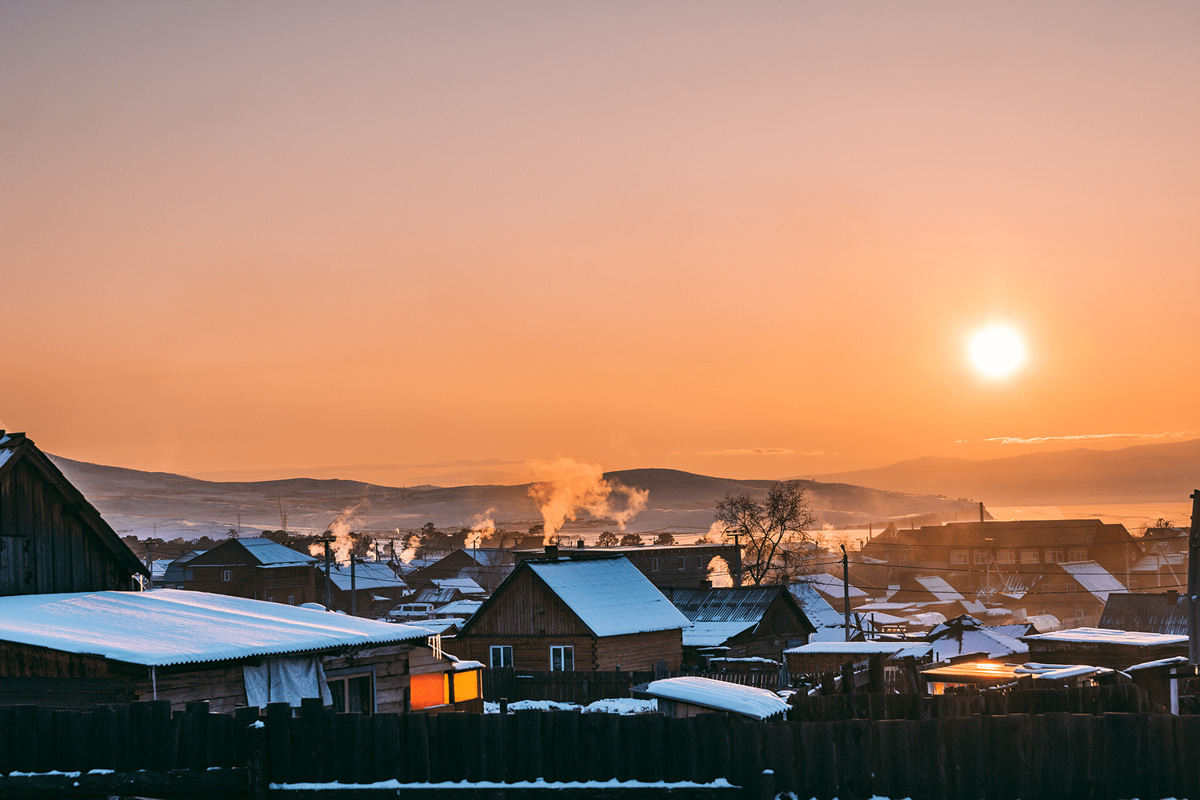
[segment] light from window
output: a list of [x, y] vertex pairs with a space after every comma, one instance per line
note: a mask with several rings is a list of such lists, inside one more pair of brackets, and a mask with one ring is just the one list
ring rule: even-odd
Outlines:
[[574, 671], [573, 646], [550, 646], [550, 671]]
[[467, 700], [475, 699], [480, 696], [480, 676], [479, 669], [453, 673], [453, 701], [456, 703]]
[[448, 682], [444, 673], [427, 673], [429, 674], [413, 675], [410, 681], [410, 705], [413, 710], [417, 710], [449, 704]]

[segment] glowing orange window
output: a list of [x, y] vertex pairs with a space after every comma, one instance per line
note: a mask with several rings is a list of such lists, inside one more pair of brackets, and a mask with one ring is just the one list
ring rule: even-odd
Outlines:
[[413, 710], [417, 710], [449, 704], [448, 692], [449, 688], [448, 681], [443, 673], [431, 673], [433, 674], [412, 675], [410, 683], [410, 705]]
[[480, 696], [480, 674], [478, 670], [467, 671], [454, 673], [453, 680], [453, 695], [455, 703], [463, 701], [474, 699]]

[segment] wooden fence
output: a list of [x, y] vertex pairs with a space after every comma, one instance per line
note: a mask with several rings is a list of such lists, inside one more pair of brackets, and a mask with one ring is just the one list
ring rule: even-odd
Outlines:
[[559, 702], [587, 705], [600, 699], [629, 697], [631, 687], [661, 678], [685, 675], [711, 678], [739, 684], [775, 690], [778, 685], [778, 672], [754, 672], [741, 673], [729, 672], [622, 672], [612, 671], [590, 672], [534, 671], [503, 668], [483, 670], [483, 698], [494, 703], [503, 698], [512, 701], [530, 700]]
[[[1200, 717], [1124, 713], [1080, 714], [1062, 712], [920, 719], [760, 723], [714, 714], [690, 718], [524, 711], [509, 715], [425, 714], [363, 716], [333, 713], [316, 704], [305, 704], [297, 714], [283, 704], [226, 715], [205, 713], [204, 703], [173, 714], [166, 703], [142, 703], [83, 712], [20, 707], [0, 710], [0, 773], [0, 797], [101, 797], [113, 794], [182, 798], [235, 798], [298, 797], [278, 785], [305, 782], [369, 783], [393, 779], [408, 785], [404, 796], [419, 797], [428, 783], [463, 781], [515, 785], [511, 791], [478, 788], [481, 797], [522, 797], [543, 792], [515, 782], [627, 781], [713, 784], [720, 777], [739, 789], [693, 788], [675, 796], [697, 797], [720, 793], [763, 799], [788, 790], [806, 798], [861, 800], [876, 795], [924, 800], [1037, 800], [1041, 798], [1200, 797], [1200, 774], [1191, 761], [1200, 748]], [[68, 775], [13, 776], [11, 772], [47, 773], [55, 769]], [[354, 796], [397, 794], [381, 788]]]

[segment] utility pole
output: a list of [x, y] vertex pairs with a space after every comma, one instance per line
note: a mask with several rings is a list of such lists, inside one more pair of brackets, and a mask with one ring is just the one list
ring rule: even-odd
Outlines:
[[1189, 613], [1188, 618], [1189, 652], [1189, 660], [1192, 665], [1200, 664], [1200, 591], [1200, 489], [1193, 492], [1190, 496], [1193, 501], [1189, 541], [1188, 580]]
[[336, 540], [330, 531], [327, 531], [320, 537], [316, 541], [324, 545], [324, 569], [325, 573], [324, 594], [324, 605], [327, 611], [332, 611], [331, 582], [331, 546]]
[[841, 545], [842, 555], [843, 579], [844, 620], [845, 632], [845, 642], [851, 641], [850, 620], [849, 593], [848, 570], [848, 556], [846, 551], [845, 544]]
[[351, 581], [350, 585], [351, 591], [351, 616], [357, 616], [356, 591], [356, 564], [357, 558], [351, 554], [350, 561], [350, 569]]

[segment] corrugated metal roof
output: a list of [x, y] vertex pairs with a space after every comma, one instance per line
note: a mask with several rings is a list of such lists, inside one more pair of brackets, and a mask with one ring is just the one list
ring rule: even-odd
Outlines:
[[1187, 603], [1186, 595], [1175, 592], [1159, 593], [1113, 593], [1109, 595], [1099, 623], [1099, 628], [1176, 635], [1188, 635]]
[[1101, 602], [1106, 602], [1110, 593], [1116, 592], [1123, 593], [1129, 591], [1123, 584], [1104, 568], [1094, 561], [1081, 561], [1060, 563], [1060, 567]]
[[956, 590], [943, 578], [939, 576], [917, 576], [915, 580], [941, 602], [950, 602], [962, 600], [964, 599], [963, 595]]
[[[386, 563], [359, 563], [355, 568], [353, 585], [356, 591], [385, 588], [390, 589], [400, 589], [407, 588], [405, 582], [396, 575]], [[350, 567], [346, 566], [335, 565], [331, 571], [331, 582], [341, 591], [350, 591], [352, 583]], [[323, 565], [318, 565], [323, 576], [324, 570]]]
[[598, 637], [684, 628], [692, 623], [625, 557], [610, 558], [566, 559], [541, 561], [531, 560], [524, 562], [579, 618]]
[[276, 603], [198, 592], [163, 589], [146, 592], [104, 592], [14, 596], [0, 598], [0, 640], [74, 653], [98, 655], [108, 659], [147, 666], [169, 666], [318, 651], [349, 646], [423, 640], [428, 634], [425, 630]]
[[730, 639], [744, 632], [757, 626], [757, 622], [746, 620], [738, 621], [704, 622], [693, 622], [691, 627], [683, 629], [683, 646], [688, 647], [715, 647], [720, 646]]
[[818, 629], [822, 627], [840, 627], [844, 625], [843, 616], [833, 608], [817, 589], [810, 584], [803, 582], [797, 582], [788, 585], [788, 590], [798, 602], [808, 618]]
[[692, 622], [759, 621], [783, 590], [782, 586], [755, 587], [757, 586], [702, 589], [669, 589], [669, 600]]
[[238, 540], [254, 558], [264, 565], [298, 564], [315, 563], [318, 559], [285, 546], [266, 538], [247, 538]]

